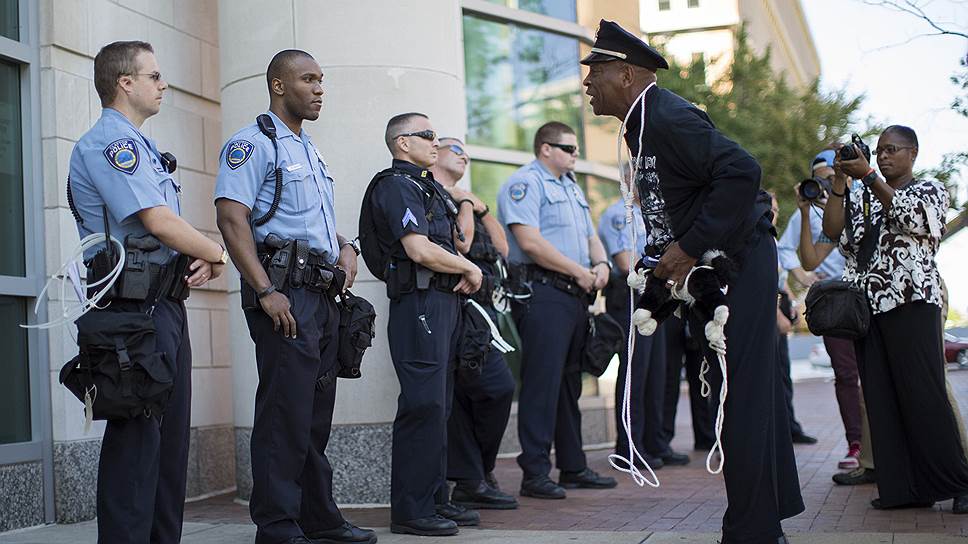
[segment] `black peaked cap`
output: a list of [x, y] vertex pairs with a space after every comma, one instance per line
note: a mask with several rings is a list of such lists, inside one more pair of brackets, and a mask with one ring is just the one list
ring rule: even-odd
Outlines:
[[591, 53], [581, 60], [581, 64], [589, 65], [593, 63], [619, 60], [655, 71], [659, 69], [668, 69], [669, 65], [659, 52], [650, 46], [641, 39], [624, 29], [615, 22], [601, 19]]

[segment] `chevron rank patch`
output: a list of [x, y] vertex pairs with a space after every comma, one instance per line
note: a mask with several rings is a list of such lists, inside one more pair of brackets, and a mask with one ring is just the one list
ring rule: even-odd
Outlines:
[[137, 169], [139, 162], [139, 153], [134, 140], [130, 138], [125, 138], [114, 141], [103, 150], [104, 155], [111, 166], [117, 170], [130, 175]]

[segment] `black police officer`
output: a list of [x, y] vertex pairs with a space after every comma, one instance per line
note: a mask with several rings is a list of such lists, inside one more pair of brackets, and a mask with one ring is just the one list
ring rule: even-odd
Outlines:
[[[360, 235], [372, 234], [386, 263], [383, 271], [389, 296], [388, 340], [392, 359], [400, 384], [397, 413], [393, 425], [391, 491], [391, 532], [433, 536], [458, 534], [457, 524], [477, 524], [478, 513], [446, 504], [435, 505], [435, 495], [446, 485], [447, 445], [447, 422], [452, 396], [462, 295], [477, 292], [482, 280], [481, 269], [455, 251], [456, 228], [447, 206], [454, 203], [428, 170], [437, 160], [438, 140], [427, 115], [406, 112], [389, 119], [384, 139], [393, 157], [392, 168], [377, 175], [368, 190], [370, 209], [361, 213]], [[362, 218], [373, 217], [372, 233]], [[367, 238], [362, 247], [370, 264]]]
[[[595, 115], [608, 115], [627, 120], [624, 138], [636, 160], [635, 178], [650, 239], [647, 253], [662, 256], [654, 274], [672, 288], [682, 284], [689, 270], [708, 249], [724, 250], [740, 267], [727, 292], [730, 314], [726, 330], [729, 398], [725, 410], [724, 436], [725, 460], [724, 475], [729, 505], [723, 519], [723, 543], [747, 543], [786, 542], [779, 522], [804, 510], [779, 376], [775, 361], [777, 258], [771, 230], [769, 196], [760, 189], [760, 167], [748, 153], [717, 131], [705, 113], [673, 93], [656, 86], [656, 70], [669, 66], [659, 53], [615, 23], [602, 20], [592, 52], [580, 62], [591, 67], [584, 81]], [[715, 363], [711, 375], [716, 399], [722, 378]], [[708, 361], [716, 361], [715, 354], [705, 346]]]
[[[256, 351], [259, 378], [251, 443], [253, 485], [249, 512], [257, 525], [256, 544], [317, 544], [339, 542], [376, 543], [376, 535], [345, 522], [332, 496], [332, 468], [324, 452], [330, 435], [336, 391], [337, 355], [339, 344], [339, 312], [334, 297], [341, 289], [352, 285], [357, 269], [356, 249], [335, 231], [333, 182], [323, 158], [302, 126], [304, 120], [317, 120], [322, 104], [322, 70], [313, 57], [302, 50], [285, 50], [275, 54], [266, 71], [271, 104], [267, 116], [235, 133], [223, 149], [215, 193], [218, 225], [243, 279], [243, 308]], [[282, 264], [283, 252], [288, 252], [287, 267]], [[271, 276], [262, 262], [271, 262]], [[277, 176], [285, 183], [278, 187]]]
[[[483, 365], [481, 375], [468, 380], [458, 377], [455, 386], [453, 407], [448, 422], [448, 480], [456, 482], [452, 497], [454, 503], [468, 508], [489, 509], [512, 509], [518, 506], [516, 498], [501, 491], [493, 474], [497, 456], [510, 413], [516, 383], [500, 351], [491, 348]], [[508, 246], [503, 228], [483, 201], [471, 192], [458, 188], [456, 184], [463, 177], [470, 160], [463, 142], [455, 138], [441, 138], [437, 161], [431, 170], [435, 178], [452, 196], [459, 206], [458, 220], [465, 238], [462, 244], [458, 239], [458, 249], [483, 271], [484, 277], [481, 289], [471, 297], [497, 322], [497, 316], [492, 297], [499, 277], [498, 262], [507, 258]]]

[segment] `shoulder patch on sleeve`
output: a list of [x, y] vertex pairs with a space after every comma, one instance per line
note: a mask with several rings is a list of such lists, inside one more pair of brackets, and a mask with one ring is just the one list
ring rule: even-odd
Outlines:
[[231, 141], [226, 147], [225, 160], [230, 169], [236, 169], [243, 165], [251, 156], [254, 148], [253, 144], [248, 141], [243, 139]]
[[624, 229], [625, 225], [625, 219], [624, 215], [614, 215], [611, 219], [611, 226], [616, 230], [620, 230]]
[[137, 169], [139, 162], [139, 152], [135, 141], [131, 138], [122, 138], [111, 143], [104, 149], [103, 153], [110, 165], [117, 170], [130, 175]]
[[526, 195], [528, 186], [527, 183], [520, 182], [512, 185], [509, 189], [509, 195], [513, 201], [519, 201], [523, 199]]

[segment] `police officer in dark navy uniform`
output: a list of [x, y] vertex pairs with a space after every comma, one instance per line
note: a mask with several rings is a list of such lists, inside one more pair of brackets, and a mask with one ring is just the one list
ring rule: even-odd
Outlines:
[[304, 120], [318, 120], [323, 95], [321, 67], [310, 54], [299, 50], [284, 50], [273, 56], [266, 73], [270, 99], [269, 111], [233, 135], [223, 148], [214, 196], [220, 229], [242, 277], [242, 303], [251, 336], [255, 344], [259, 378], [251, 443], [253, 486], [249, 511], [258, 528], [255, 544], [375, 543], [376, 535], [344, 520], [332, 496], [332, 468], [324, 452], [331, 432], [338, 369], [339, 311], [334, 297], [353, 283], [357, 269], [357, 253], [353, 245], [335, 231], [334, 184], [322, 155], [302, 126]]
[[[590, 216], [588, 204], [572, 173], [578, 152], [577, 135], [564, 123], [550, 122], [537, 129], [533, 145], [536, 159], [515, 172], [501, 188], [498, 195], [499, 218], [509, 233], [509, 259], [512, 265], [514, 282], [531, 286], [533, 293], [527, 302], [513, 304], [512, 311], [522, 341], [521, 391], [519, 396], [518, 429], [522, 451], [517, 460], [524, 473], [520, 495], [546, 499], [562, 499], [566, 497], [565, 487], [610, 488], [617, 484], [613, 478], [601, 476], [587, 466], [581, 440], [581, 415], [578, 405], [581, 389], [580, 359], [588, 328], [587, 309], [591, 293], [605, 286], [609, 273], [607, 258]], [[558, 484], [550, 479], [550, 450], [554, 442], [560, 476]]]
[[[683, 465], [689, 462], [689, 456], [673, 451], [662, 435], [662, 426], [666, 360], [666, 327], [664, 322], [653, 335], [636, 337], [632, 361], [630, 396], [631, 432], [634, 446], [654, 470], [666, 465]], [[633, 209], [633, 224], [627, 224], [625, 201], [621, 199], [605, 210], [599, 220], [599, 236], [613, 264], [613, 271], [605, 291], [607, 312], [620, 324], [625, 334], [629, 332], [630, 307], [629, 288], [626, 279], [637, 255], [647, 243], [647, 237], [641, 212], [637, 207]], [[624, 343], [619, 352], [620, 364], [617, 376], [615, 394], [617, 400], [615, 413], [617, 434], [616, 453], [623, 456], [629, 456], [629, 444], [622, 420], [623, 414], [619, 400], [624, 398], [627, 370], [627, 350]], [[634, 228], [637, 250], [633, 247], [632, 234]], [[678, 390], [673, 393], [678, 400]]]
[[[514, 509], [518, 504], [514, 497], [501, 491], [493, 474], [497, 456], [510, 413], [515, 387], [515, 381], [500, 351], [492, 348], [488, 353], [480, 375], [468, 380], [460, 376], [455, 384], [453, 406], [448, 422], [448, 480], [456, 482], [451, 498], [454, 503], [468, 508], [485, 509]], [[431, 169], [435, 179], [449, 192], [459, 206], [458, 220], [465, 238], [463, 243], [458, 242], [458, 249], [483, 271], [484, 277], [481, 288], [471, 297], [489, 314], [492, 321], [497, 322], [497, 316], [492, 297], [500, 277], [499, 265], [503, 265], [509, 249], [503, 228], [483, 201], [471, 192], [458, 188], [456, 184], [463, 176], [470, 160], [463, 142], [455, 138], [441, 138], [437, 161]]]
[[391, 491], [391, 532], [431, 536], [457, 535], [459, 525], [478, 524], [480, 515], [442, 500], [438, 505], [435, 497], [446, 484], [447, 462], [447, 422], [452, 398], [462, 297], [478, 291], [482, 280], [481, 269], [458, 253], [454, 242], [460, 238], [455, 226], [456, 206], [428, 169], [437, 161], [438, 141], [428, 117], [419, 113], [404, 113], [389, 119], [384, 139], [393, 157], [392, 167], [377, 174], [368, 187], [361, 212], [360, 233], [368, 269], [387, 283], [389, 304], [388, 337], [391, 356], [400, 384], [397, 413], [393, 425]]
[[[591, 68], [584, 82], [595, 114], [627, 119], [624, 137], [633, 158], [636, 184], [650, 240], [645, 254], [662, 257], [653, 273], [671, 289], [681, 286], [691, 268], [709, 250], [722, 250], [739, 266], [728, 289], [729, 318], [725, 328], [728, 390], [723, 437], [728, 507], [723, 520], [723, 543], [785, 543], [780, 521], [804, 511], [775, 353], [777, 279], [776, 248], [771, 232], [769, 196], [760, 189], [760, 167], [746, 151], [717, 131], [706, 114], [673, 93], [656, 86], [656, 71], [669, 66], [659, 53], [615, 23], [602, 20], [592, 52], [581, 61]], [[713, 399], [722, 383], [718, 364], [712, 364]], [[716, 361], [716, 355], [705, 345], [707, 360]], [[701, 324], [691, 330], [704, 330]]]
[[[173, 156], [160, 153], [154, 141], [145, 136], [140, 129], [145, 120], [158, 113], [167, 84], [162, 77], [150, 43], [131, 41], [107, 44], [94, 59], [94, 82], [104, 110], [96, 123], [75, 145], [70, 161], [68, 196], [81, 238], [103, 231], [106, 223], [112, 237], [126, 242], [149, 234], [157, 238], [161, 246], [146, 255], [152, 277], [148, 292], [153, 294], [138, 300], [123, 298], [112, 300], [103, 312], [146, 312], [150, 310], [157, 338], [156, 349], [164, 354], [174, 379], [174, 387], [164, 414], [148, 414], [130, 419], [108, 420], [101, 446], [97, 488], [98, 542], [108, 544], [178, 543], [181, 537], [189, 445], [191, 393], [191, 351], [184, 304], [161, 292], [160, 278], [170, 275], [176, 253], [192, 256], [187, 275], [170, 279], [173, 283], [197, 287], [220, 275], [228, 257], [221, 245], [205, 237], [180, 217], [179, 186], [173, 177]], [[84, 256], [91, 260], [98, 248], [93, 248]]]

